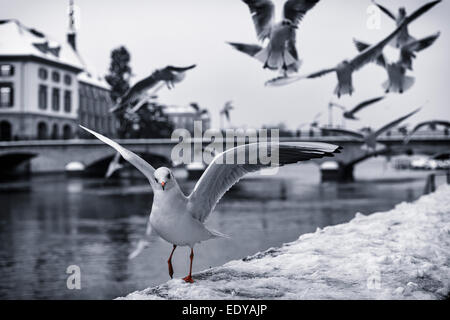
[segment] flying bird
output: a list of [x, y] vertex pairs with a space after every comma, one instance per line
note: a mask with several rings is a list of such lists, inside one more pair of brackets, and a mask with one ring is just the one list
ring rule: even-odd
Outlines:
[[[387, 71], [388, 79], [382, 85], [386, 93], [391, 92], [395, 92], [402, 93], [412, 87], [415, 81], [414, 77], [406, 75], [407, 69], [412, 70], [412, 59], [416, 58], [415, 52], [418, 52], [427, 48], [432, 45], [439, 36], [440, 32], [419, 40], [414, 40], [407, 44], [401, 47], [398, 61], [388, 63], [386, 57], [382, 54], [379, 55], [375, 61], [377, 65], [381, 66]], [[362, 51], [371, 46], [370, 45], [361, 41], [354, 39], [354, 44], [358, 51]]]
[[[156, 235], [174, 245], [168, 261], [169, 276], [173, 277], [173, 269], [171, 261], [172, 256], [177, 246], [186, 246], [191, 247], [189, 275], [182, 280], [193, 283], [192, 274], [192, 266], [194, 255], [193, 248], [197, 243], [211, 239], [227, 237], [223, 234], [207, 227], [204, 223], [214, 209], [217, 203], [231, 186], [238, 182], [245, 174], [275, 165], [281, 166], [307, 160], [331, 156], [335, 153], [339, 153], [341, 148], [335, 145], [324, 143], [309, 143], [305, 142], [279, 143], [273, 142], [248, 144], [229, 149], [217, 155], [207, 168], [196, 184], [190, 195], [186, 196], [181, 190], [173, 174], [170, 169], [163, 167], [156, 169], [140, 157], [106, 137], [93, 131], [80, 126], [120, 153], [124, 159], [128, 161], [146, 176], [153, 190], [154, 196], [153, 203], [146, 231], [147, 236]], [[278, 150], [278, 159], [277, 164], [263, 164], [260, 152], [256, 149], [265, 147], [269, 150]], [[137, 250], [131, 254], [130, 258], [134, 257], [147, 245], [145, 241], [139, 241]], [[243, 164], [227, 164], [227, 159], [245, 159]]]
[[234, 109], [233, 104], [232, 106], [232, 101], [227, 101], [222, 109], [221, 108], [220, 114], [225, 116], [228, 122], [229, 120], [230, 122], [230, 111]]
[[410, 133], [406, 136], [404, 140], [404, 144], [407, 144], [411, 139], [415, 132], [416, 132], [421, 128], [425, 126], [434, 127], [435, 127], [438, 125], [445, 126], [443, 127], [450, 128], [450, 121], [442, 120], [431, 120], [429, 121], [425, 121], [420, 123], [416, 125]]
[[379, 129], [375, 131], [367, 132], [369, 133], [364, 134], [360, 132], [350, 130], [333, 128], [321, 128], [322, 131], [325, 132], [337, 134], [348, 135], [356, 138], [364, 143], [361, 148], [375, 151], [380, 148], [377, 142], [377, 138], [382, 134], [388, 131], [396, 126], [422, 109], [420, 107], [404, 116], [390, 122]]
[[412, 70], [412, 60], [416, 57], [415, 53], [423, 50], [431, 46], [436, 40], [440, 36], [440, 32], [437, 33], [421, 39], [417, 40], [413, 40], [407, 43], [401, 47], [400, 52], [400, 61], [406, 69]]
[[118, 104], [109, 111], [111, 112], [115, 112], [135, 103], [138, 103], [144, 100], [144, 102], [149, 98], [148, 91], [149, 90], [156, 87], [157, 91], [162, 87], [161, 83], [165, 83], [169, 89], [173, 88], [175, 83], [181, 82], [185, 77], [185, 72], [196, 67], [196, 65], [190, 65], [192, 66], [183, 67], [165, 66], [167, 67], [155, 71], [149, 76], [139, 81], [128, 90], [123, 96], [118, 99]]
[[354, 120], [360, 120], [354, 116], [356, 113], [364, 108], [381, 100], [384, 99], [384, 95], [379, 97], [373, 98], [362, 102], [353, 107], [353, 108], [349, 110], [348, 111], [346, 107], [336, 103], [332, 102], [329, 104], [340, 107], [343, 111], [343, 114], [344, 118]]
[[298, 57], [296, 45], [296, 29], [306, 13], [317, 4], [320, 0], [289, 0], [284, 3], [283, 12], [282, 14], [283, 18], [280, 22], [275, 23], [275, 6], [271, 0], [242, 0], [248, 7], [252, 16], [258, 39], [261, 41], [268, 40], [265, 46], [232, 42], [228, 43], [235, 49], [253, 57], [263, 63], [263, 68], [267, 68], [271, 70], [281, 70], [286, 77], [288, 72], [297, 72], [301, 62]]
[[[407, 14], [405, 7], [399, 7], [398, 12], [398, 14], [395, 14], [385, 7], [372, 0], [372, 1], [382, 12], [395, 21], [397, 27], [401, 25], [405, 18], [406, 18]], [[392, 42], [393, 46], [397, 47], [398, 48], [402, 46], [404, 44], [414, 39], [414, 38], [410, 36], [407, 25], [404, 25], [401, 29], [399, 33], [395, 36]]]
[[[354, 90], [352, 82], [352, 74], [367, 64], [373, 61], [377, 61], [377, 58], [381, 55], [384, 48], [403, 28], [429, 10], [442, 0], [437, 0], [428, 3], [422, 6], [409, 16], [407, 16], [399, 26], [385, 38], [374, 45], [369, 46], [352, 59], [343, 61], [336, 66], [331, 68], [321, 70], [307, 75], [295, 77], [294, 81], [306, 78], [316, 78], [330, 73], [335, 72], [337, 76], [338, 83], [334, 93], [339, 97], [344, 94], [352, 94]], [[271, 86], [276, 85], [280, 78], [275, 78], [268, 81], [265, 84]]]

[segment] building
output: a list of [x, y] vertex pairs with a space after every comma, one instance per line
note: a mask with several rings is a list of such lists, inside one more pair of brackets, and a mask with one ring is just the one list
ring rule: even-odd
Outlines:
[[194, 121], [202, 121], [202, 130], [205, 131], [210, 128], [210, 117], [209, 113], [206, 109], [200, 110], [192, 105], [186, 106], [164, 106], [164, 113], [167, 114], [168, 118], [173, 124], [175, 129], [180, 129], [180, 128], [188, 130], [192, 135], [194, 132]]
[[0, 25], [0, 140], [17, 140], [59, 138], [71, 138], [77, 130], [78, 114], [78, 85], [77, 76], [84, 69], [71, 46], [57, 43], [39, 31], [25, 26], [16, 20], [1, 20]]
[[[113, 103], [110, 97], [109, 87], [103, 78], [95, 76], [87, 72], [83, 72], [78, 76], [79, 86], [79, 107], [78, 112], [79, 124], [92, 129], [109, 137], [116, 137], [117, 133], [117, 122], [114, 114], [109, 111]], [[78, 137], [85, 139], [92, 139], [95, 137], [78, 127]]]
[[73, 12], [73, 4], [71, 0], [69, 20], [69, 30], [66, 43], [58, 43], [40, 31], [26, 26], [14, 19], [0, 21], [0, 140], [61, 139], [69, 139], [79, 137], [86, 138], [91, 137], [80, 130], [79, 123], [99, 132], [113, 137], [116, 136], [116, 121], [113, 116], [108, 110], [113, 104], [109, 95], [109, 87], [103, 78], [94, 75], [88, 69], [76, 48], [76, 34], [74, 29]]

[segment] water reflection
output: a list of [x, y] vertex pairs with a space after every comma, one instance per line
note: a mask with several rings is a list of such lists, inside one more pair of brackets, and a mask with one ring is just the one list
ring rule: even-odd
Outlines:
[[[151, 190], [145, 180], [106, 181], [98, 179], [67, 178], [63, 176], [49, 176], [0, 184], [0, 299], [41, 299], [109, 299], [168, 280], [166, 261], [172, 246], [162, 241], [156, 242], [139, 257], [131, 261], [127, 260], [127, 256], [134, 248], [135, 243], [144, 232], [148, 213], [152, 202]], [[423, 173], [400, 173], [384, 168], [379, 161], [362, 165], [356, 173], [359, 182], [349, 184], [319, 183], [318, 169], [313, 164], [284, 168], [276, 177], [255, 175], [243, 180], [225, 195], [208, 221], [211, 227], [232, 236], [231, 240], [214, 240], [197, 245], [194, 269], [199, 270], [222, 264], [233, 259], [240, 259], [250, 254], [297, 239], [303, 233], [312, 232], [317, 228], [349, 221], [356, 212], [368, 213], [387, 210], [402, 201], [411, 201], [421, 195], [424, 186]], [[183, 277], [188, 269], [188, 248], [180, 248], [175, 252], [174, 261], [175, 277]], [[78, 265], [81, 270], [81, 290], [68, 290], [66, 286], [67, 275], [66, 270], [69, 265]], [[182, 181], [180, 186], [187, 192], [193, 188], [194, 182]]]

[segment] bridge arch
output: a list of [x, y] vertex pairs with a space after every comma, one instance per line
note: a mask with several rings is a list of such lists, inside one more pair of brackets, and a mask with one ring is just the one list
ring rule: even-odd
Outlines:
[[2, 120], [0, 123], [0, 141], [8, 141], [12, 140], [12, 126], [10, 122], [6, 120]]
[[[102, 154], [99, 158], [92, 160], [88, 163], [84, 163], [85, 167], [86, 173], [103, 176], [105, 173], [109, 165], [113, 159], [115, 155], [114, 150], [107, 155]], [[162, 166], [171, 167], [171, 160], [165, 156], [154, 153], [146, 152], [141, 153], [135, 153], [152, 165], [155, 169]], [[126, 167], [135, 168], [121, 157], [119, 163], [123, 164]]]
[[1, 154], [0, 157], [0, 175], [10, 175], [14, 174], [15, 169], [21, 165], [25, 163], [31, 159], [37, 156], [37, 154], [28, 152], [12, 152], [14, 153], [9, 153]]

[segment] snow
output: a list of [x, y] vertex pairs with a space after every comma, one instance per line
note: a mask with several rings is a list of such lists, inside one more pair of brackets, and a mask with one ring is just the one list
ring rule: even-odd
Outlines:
[[[26, 26], [14, 19], [2, 20], [0, 24], [0, 56], [4, 55], [9, 56], [32, 56], [67, 65], [81, 70], [83, 67], [76, 53], [68, 43], [64, 43], [60, 44], [47, 35]], [[60, 48], [59, 55], [56, 56], [50, 52], [44, 53], [37, 49], [33, 44], [42, 44], [47, 42], [50, 48]]]
[[317, 229], [315, 233], [304, 234], [296, 241], [286, 244], [279, 248], [273, 248], [238, 261], [232, 261], [220, 267], [213, 268], [194, 274], [195, 284], [188, 284], [180, 279], [174, 279], [156, 287], [134, 292], [121, 299], [443, 299], [449, 296], [450, 288], [450, 186], [444, 184], [433, 194], [423, 196], [414, 203], [401, 203], [390, 211], [375, 213], [369, 216], [359, 213], [349, 223]]

